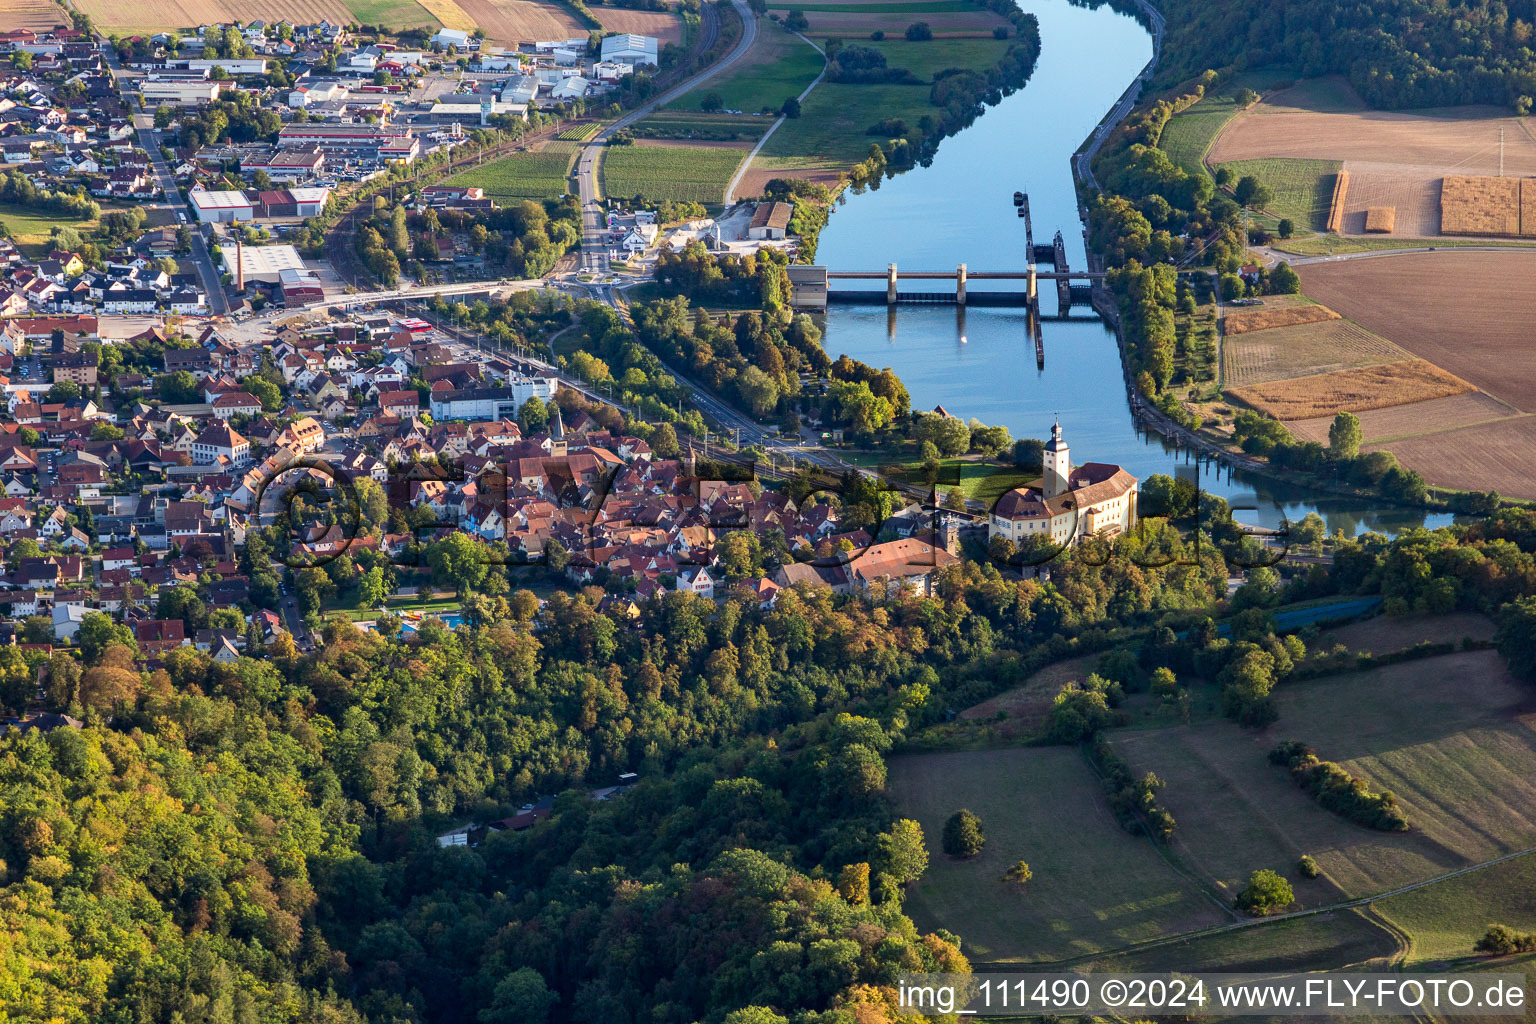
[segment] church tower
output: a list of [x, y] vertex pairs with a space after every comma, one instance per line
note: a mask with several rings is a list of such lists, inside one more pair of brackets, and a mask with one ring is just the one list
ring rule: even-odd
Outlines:
[[1058, 421], [1053, 424], [1051, 440], [1044, 446], [1042, 486], [1045, 498], [1051, 499], [1070, 490], [1070, 473], [1071, 467], [1069, 449], [1062, 435], [1062, 430]]

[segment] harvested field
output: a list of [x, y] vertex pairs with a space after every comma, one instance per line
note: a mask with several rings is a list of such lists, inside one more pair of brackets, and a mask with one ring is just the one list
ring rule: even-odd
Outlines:
[[[1226, 722], [1116, 734], [1114, 742], [1136, 773], [1153, 770], [1168, 784], [1158, 797], [1181, 824], [1173, 843], [1201, 873], [1231, 892], [1256, 866], [1271, 866], [1288, 874], [1300, 853], [1310, 853], [1324, 870], [1323, 878], [1295, 882], [1298, 901], [1313, 907], [1343, 895], [1360, 896], [1421, 880], [1536, 844], [1536, 719], [1529, 690], [1512, 680], [1496, 652], [1483, 651], [1454, 654], [1277, 688], [1279, 724], [1255, 735]], [[1276, 743], [1292, 737], [1312, 745], [1323, 759], [1339, 762], [1377, 791], [1392, 790], [1413, 826], [1408, 833], [1383, 833], [1357, 826], [1321, 808], [1265, 756]]]
[[236, 3], [231, 0], [149, 0], [145, 3], [125, 4], [111, 0], [78, 0], [77, 8], [90, 15], [97, 26], [103, 30], [124, 29], [146, 30], [187, 28], [207, 23], [234, 22], [260, 18], [271, 21], [288, 20], [296, 24], [315, 23], [323, 18], [342, 25], [354, 21], [354, 16], [348, 5], [340, 0], [253, 0], [249, 3]]
[[68, 15], [54, 0], [0, 0], [0, 22], [8, 30], [25, 29], [39, 31], [72, 24]]
[[455, 0], [477, 26], [485, 30], [489, 39], [494, 42], [511, 43], [522, 41], [585, 37], [588, 32], [566, 8], [552, 3], [536, 3], [529, 0]]
[[[1473, 391], [1462, 394], [1358, 413], [1365, 442], [1382, 441], [1453, 429], [1502, 419], [1518, 415], [1512, 408], [1480, 391]], [[1327, 415], [1307, 419], [1287, 421], [1286, 425], [1296, 437], [1326, 444], [1333, 416]]]
[[673, 11], [641, 11], [603, 5], [595, 8], [594, 12], [606, 32], [631, 33], [656, 37], [662, 43], [681, 44], [683, 37], [682, 19]]
[[1367, 329], [1390, 338], [1415, 355], [1428, 360], [1524, 412], [1536, 412], [1536, 347], [1530, 344], [1531, 324], [1536, 323], [1536, 293], [1528, 285], [1536, 276], [1536, 252], [1510, 249], [1480, 252], [1449, 251], [1298, 265], [1304, 292]]
[[1287, 379], [1262, 382], [1249, 386], [1229, 389], [1229, 394], [1277, 419], [1288, 420], [1333, 415], [1340, 411], [1354, 412], [1396, 406], [1473, 391], [1470, 384], [1422, 359], [1400, 361]]
[[1440, 233], [1440, 181], [1447, 176], [1500, 174], [1500, 135], [1503, 131], [1503, 172], [1513, 177], [1536, 175], [1536, 137], [1521, 120], [1492, 107], [1458, 107], [1409, 112], [1370, 111], [1338, 80], [1309, 81], [1275, 93], [1228, 121], [1209, 149], [1210, 164], [1278, 157], [1343, 160], [1348, 177], [1347, 192], [1333, 208], [1330, 229], [1345, 234], [1362, 234], [1370, 206], [1396, 206], [1395, 234], [1430, 238]]
[[[899, 756], [890, 760], [890, 788], [900, 815], [919, 821], [932, 854], [927, 871], [910, 891], [904, 906], [922, 928], [946, 927], [964, 935], [966, 953], [974, 962], [1042, 960], [1087, 953], [1217, 923], [1227, 919], [1161, 857], [1149, 840], [1126, 833], [1110, 815], [1095, 775], [1077, 748], [1004, 748], [1003, 749]], [[963, 806], [980, 815], [987, 833], [987, 845], [975, 859], [957, 860], [938, 852], [944, 819]], [[1003, 870], [1022, 858], [1035, 872], [1027, 893], [1017, 893], [1000, 881]], [[1073, 809], [1073, 828], [1057, 827], [1064, 807]]]
[[1442, 182], [1441, 201], [1442, 214], [1441, 229], [1443, 233], [1462, 235], [1518, 235], [1520, 231], [1520, 179], [1478, 176], [1446, 175]]
[[1393, 441], [1364, 445], [1364, 450], [1390, 450], [1402, 463], [1419, 471], [1430, 485], [1461, 490], [1496, 490], [1503, 496], [1536, 500], [1536, 416], [1518, 416], [1492, 422], [1422, 434]]
[[1342, 231], [1343, 220], [1350, 175], [1348, 171], [1341, 169], [1335, 178], [1326, 227], [1331, 232], [1338, 233]]
[[833, 162], [810, 159], [799, 161], [789, 158], [767, 158], [759, 154], [739, 182], [735, 195], [739, 198], [760, 195], [773, 178], [792, 178], [809, 181], [832, 187], [842, 178], [842, 170]]
[[1393, 233], [1395, 224], [1395, 207], [1386, 206], [1384, 207], [1370, 207], [1367, 211], [1365, 225], [1365, 231], [1369, 233], [1380, 233], [1389, 234]]
[[453, 0], [419, 0], [421, 6], [446, 28], [472, 31], [477, 27], [471, 17]]
[[1299, 378], [1385, 363], [1397, 362], [1411, 357], [1409, 352], [1349, 321], [1335, 319], [1322, 322], [1285, 327], [1227, 337], [1223, 346], [1223, 376], [1227, 388], [1240, 388], [1268, 382]]
[[1338, 318], [1339, 314], [1325, 306], [1316, 304], [1295, 304], [1286, 306], [1268, 306], [1259, 310], [1229, 313], [1223, 318], [1223, 329], [1226, 335], [1234, 335], [1282, 327], [1321, 322]]

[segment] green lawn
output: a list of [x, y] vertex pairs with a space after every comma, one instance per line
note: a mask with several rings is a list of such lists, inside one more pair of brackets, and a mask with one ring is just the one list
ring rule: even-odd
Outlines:
[[607, 147], [601, 166], [602, 192], [605, 196], [630, 197], [641, 193], [650, 200], [692, 201], [716, 205], [722, 203], [726, 186], [747, 153], [746, 149], [722, 147], [640, 146]]
[[[928, 870], [910, 892], [904, 907], [924, 929], [944, 927], [960, 935], [971, 962], [1044, 960], [1087, 954], [1141, 940], [1220, 923], [1229, 919], [1165, 861], [1150, 841], [1125, 832], [1109, 813], [1095, 775], [1076, 747], [1000, 749], [896, 756], [890, 760], [890, 786], [899, 815], [919, 821], [931, 853]], [[979, 814], [988, 840], [981, 854], [969, 860], [954, 860], [941, 851], [944, 820], [961, 807]], [[1034, 877], [1021, 892], [1001, 881], [1004, 870], [1022, 858], [1030, 864]]]
[[468, 170], [448, 179], [448, 183], [483, 187], [488, 197], [500, 200], [543, 199], [560, 197], [568, 191], [568, 176], [579, 147], [575, 142], [549, 142], [538, 152], [516, 153]]
[[1011, 44], [1011, 40], [979, 39], [939, 39], [916, 43], [901, 39], [888, 38], [882, 41], [850, 40], [847, 45], [869, 46], [885, 53], [889, 66], [906, 68], [925, 82], [930, 82], [936, 73], [952, 68], [983, 69], [999, 62]]
[[1275, 219], [1290, 218], [1298, 229], [1325, 230], [1335, 182], [1342, 165], [1341, 161], [1293, 158], [1265, 158], [1230, 162], [1220, 165], [1230, 171], [1233, 183], [1246, 176], [1252, 176], [1271, 189], [1275, 198], [1263, 209]]
[[395, 30], [423, 27], [437, 28], [441, 23], [415, 0], [344, 0], [347, 7], [359, 24], [379, 26]]
[[[669, 105], [668, 110], [699, 110], [705, 97], [713, 94], [719, 97], [724, 109], [753, 113], [766, 108], [777, 111], [786, 98], [798, 96], [821, 72], [825, 61], [813, 46], [769, 21], [762, 20], [757, 38], [745, 59], [729, 72], [691, 91]], [[759, 135], [767, 128], [766, 124], [757, 129]]]

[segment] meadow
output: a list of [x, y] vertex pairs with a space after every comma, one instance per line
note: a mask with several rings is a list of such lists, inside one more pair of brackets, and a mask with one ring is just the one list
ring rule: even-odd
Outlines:
[[1253, 176], [1272, 191], [1273, 200], [1264, 207], [1265, 212], [1278, 219], [1291, 219], [1298, 230], [1323, 230], [1326, 226], [1336, 177], [1343, 165], [1335, 160], [1267, 158], [1262, 159], [1233, 161], [1220, 165], [1230, 172], [1234, 183], [1245, 176]]
[[[754, 113], [767, 108], [776, 112], [787, 97], [798, 97], [821, 72], [825, 63], [821, 53], [804, 40], [769, 22], [762, 22], [753, 45], [741, 62], [704, 86], [689, 92], [667, 106], [667, 111], [698, 111], [705, 97], [712, 94], [719, 97], [723, 109]], [[759, 136], [767, 127], [766, 123], [757, 128]]]
[[691, 201], [716, 205], [722, 204], [725, 189], [735, 171], [747, 154], [744, 149], [729, 147], [637, 146], [607, 147], [601, 165], [602, 195], [627, 198], [640, 194], [651, 200]]
[[[1132, 942], [1231, 920], [1167, 863], [1149, 840], [1126, 833], [1110, 814], [1093, 771], [1077, 748], [1003, 748], [999, 749], [898, 756], [890, 760], [890, 786], [899, 814], [920, 822], [932, 855], [926, 874], [910, 891], [904, 905], [921, 927], [948, 927], [962, 933], [971, 962], [1026, 961], [1086, 955]], [[946, 817], [964, 806], [980, 815], [988, 839], [977, 857], [958, 861], [941, 853], [940, 838]], [[1034, 877], [1021, 892], [1001, 881], [1004, 870], [1022, 858], [1030, 864]], [[1069, 814], [1073, 827], [1062, 827]]]
[[[1253, 869], [1267, 866], [1291, 877], [1301, 907], [1323, 906], [1342, 897], [1360, 897], [1431, 878], [1536, 844], [1536, 722], [1520, 711], [1528, 697], [1492, 651], [1453, 654], [1283, 686], [1276, 690], [1281, 719], [1262, 733], [1247, 732], [1226, 721], [1113, 735], [1114, 746], [1137, 772], [1154, 771], [1168, 784], [1158, 797], [1180, 823], [1173, 846], [1187, 864], [1224, 891], [1234, 893]], [[1373, 791], [1393, 791], [1413, 827], [1407, 833], [1386, 833], [1359, 827], [1317, 806], [1282, 770], [1267, 763], [1268, 750], [1284, 739], [1298, 739], [1368, 782]], [[1324, 873], [1315, 880], [1301, 880], [1294, 866], [1303, 852], [1314, 857]]]
[[1536, 855], [1528, 855], [1375, 903], [1373, 908], [1410, 935], [1409, 965], [1470, 956], [1474, 944], [1490, 923], [1503, 923], [1523, 932], [1536, 931]]
[[576, 142], [547, 142], [539, 151], [512, 154], [460, 173], [449, 179], [447, 183], [482, 187], [489, 197], [502, 201], [510, 200], [555, 198], [567, 192], [569, 171], [578, 149]]

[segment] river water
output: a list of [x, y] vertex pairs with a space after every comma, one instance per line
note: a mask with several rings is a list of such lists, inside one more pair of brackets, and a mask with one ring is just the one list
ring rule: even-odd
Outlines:
[[[1015, 189], [1029, 193], [1036, 243], [1048, 243], [1056, 230], [1063, 232], [1071, 267], [1086, 266], [1069, 158], [1152, 55], [1151, 37], [1135, 20], [1104, 7], [1089, 9], [1060, 0], [1021, 0], [1039, 18], [1043, 51], [1030, 83], [941, 144], [931, 166], [914, 168], [842, 203], [822, 233], [816, 261], [834, 270], [882, 271], [893, 260], [900, 270], [952, 271], [962, 261], [970, 271], [1021, 271], [1025, 263], [1023, 222], [1016, 218], [1011, 197]], [[1113, 332], [1101, 322], [1044, 323], [1045, 369], [1038, 371], [1023, 309], [904, 305], [899, 307], [834, 305], [828, 311], [825, 347], [833, 357], [843, 353], [878, 367], [889, 367], [907, 384], [916, 410], [941, 405], [958, 417], [1006, 425], [1015, 437], [1045, 438], [1058, 415], [1075, 460], [1118, 463], [1143, 480], [1155, 472], [1171, 474], [1189, 458], [1133, 424]], [[1309, 498], [1305, 492], [1253, 476], [1207, 466], [1200, 477], [1204, 489], [1255, 510], [1238, 513], [1241, 520], [1268, 526], [1315, 511], [1350, 536], [1368, 529], [1391, 533], [1410, 526], [1447, 524], [1451, 517], [1333, 497]], [[1054, 286], [1044, 283], [1043, 306], [1048, 314], [1054, 305]], [[947, 281], [905, 285], [909, 290], [940, 290]], [[1010, 281], [1001, 286], [1018, 291], [1023, 283]]]

